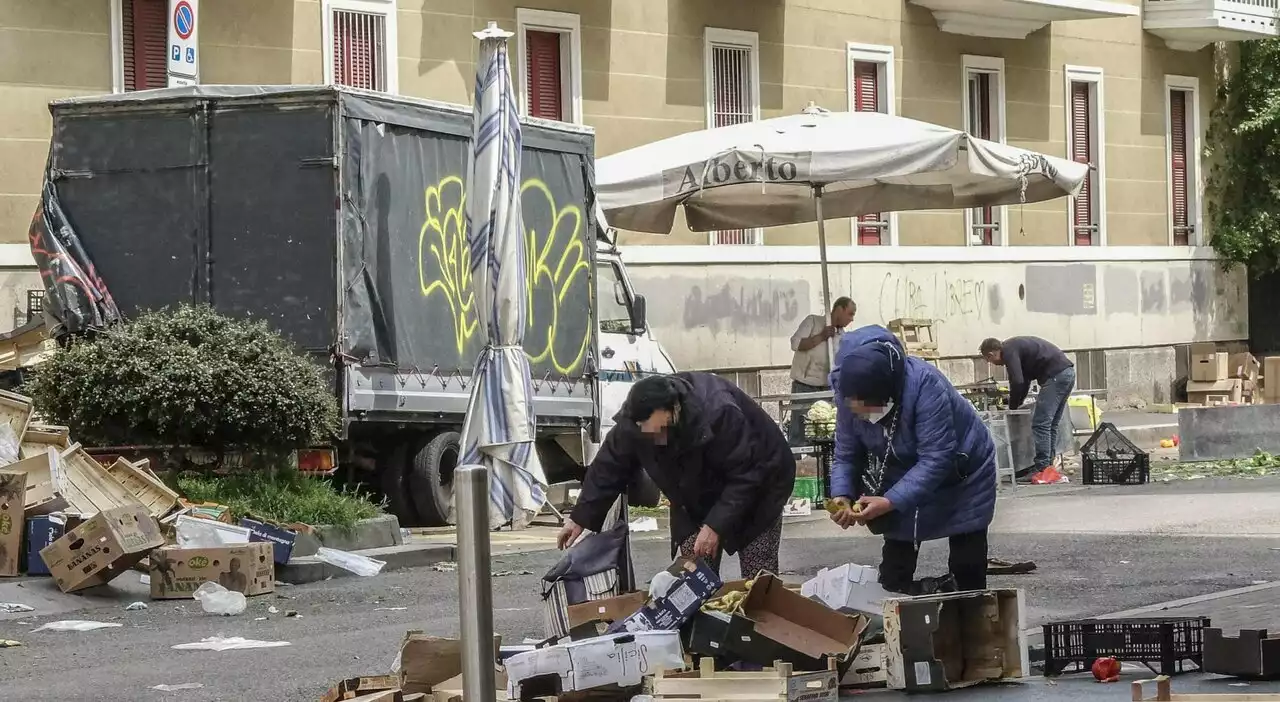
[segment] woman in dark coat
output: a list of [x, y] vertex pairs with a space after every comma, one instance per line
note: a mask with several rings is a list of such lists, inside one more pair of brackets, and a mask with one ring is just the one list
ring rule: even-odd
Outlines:
[[672, 553], [708, 559], [718, 571], [721, 551], [739, 555], [742, 575], [751, 577], [761, 570], [777, 573], [782, 511], [792, 492], [797, 463], [780, 428], [756, 402], [734, 384], [710, 373], [687, 372], [642, 379], [634, 385], [616, 418], [616, 423], [588, 470], [578, 501], [560, 534], [558, 543], [562, 549], [574, 543], [584, 529], [599, 531], [611, 505], [625, 491], [639, 470], [645, 471], [671, 503]]
[[844, 335], [837, 354], [831, 383], [837, 400], [836, 444], [832, 470], [832, 494], [843, 508], [831, 518], [845, 528], [856, 522], [885, 537], [879, 582], [888, 590], [908, 594], [913, 583], [919, 543], [947, 537], [950, 542], [949, 568], [960, 590], [986, 589], [987, 531], [992, 520], [996, 498], [995, 453], [990, 433], [973, 408], [937, 369], [923, 360], [906, 356], [899, 340], [883, 327], [868, 326]]

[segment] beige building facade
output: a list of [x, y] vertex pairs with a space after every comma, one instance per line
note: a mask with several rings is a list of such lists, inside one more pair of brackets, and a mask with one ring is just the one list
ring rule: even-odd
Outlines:
[[[475, 32], [491, 20], [516, 33], [513, 49], [526, 108], [538, 115], [594, 126], [600, 156], [694, 129], [797, 112], [811, 102], [832, 110], [875, 110], [968, 130], [975, 135], [1093, 164], [1088, 188], [1076, 199], [984, 210], [873, 215], [830, 225], [834, 285], [859, 300], [866, 323], [906, 315], [938, 319], [946, 355], [972, 356], [981, 336], [1038, 333], [1073, 349], [1162, 349], [1200, 339], [1231, 340], [1247, 337], [1242, 279], [1217, 271], [1206, 245], [1200, 152], [1216, 86], [1214, 43], [1276, 35], [1276, 0], [844, 0], [204, 0], [198, 5], [201, 83], [343, 83], [448, 101], [469, 103], [474, 78]], [[0, 261], [14, 305], [0, 292], [0, 322], [21, 321], [22, 286], [39, 287], [24, 250], [28, 224], [36, 206], [51, 130], [47, 102], [61, 97], [162, 86], [169, 0], [0, 0]], [[810, 226], [706, 234], [680, 230], [666, 237], [624, 233], [622, 238], [637, 284], [649, 294], [652, 323], [680, 366], [714, 368], [767, 368], [787, 365], [789, 327], [820, 306], [814, 230]]]

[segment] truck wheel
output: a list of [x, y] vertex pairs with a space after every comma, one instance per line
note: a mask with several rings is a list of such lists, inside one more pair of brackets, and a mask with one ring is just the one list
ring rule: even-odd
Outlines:
[[409, 495], [410, 489], [406, 473], [409, 444], [406, 440], [401, 442], [383, 453], [378, 462], [382, 491], [387, 501], [387, 509], [398, 518], [403, 526], [421, 526], [421, 519]]
[[408, 468], [407, 483], [412, 502], [424, 526], [442, 526], [447, 524], [453, 495], [453, 473], [460, 456], [460, 436], [458, 432], [447, 431], [436, 435], [423, 443], [414, 455]]

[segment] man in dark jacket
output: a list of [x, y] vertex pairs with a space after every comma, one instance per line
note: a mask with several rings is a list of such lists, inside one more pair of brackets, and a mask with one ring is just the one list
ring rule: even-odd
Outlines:
[[1010, 409], [1019, 409], [1027, 396], [1031, 380], [1036, 380], [1040, 388], [1032, 415], [1032, 429], [1035, 446], [1034, 466], [1019, 472], [1018, 477], [1034, 476], [1054, 463], [1059, 437], [1058, 433], [1063, 413], [1075, 384], [1076, 374], [1072, 361], [1056, 346], [1040, 338], [1032, 336], [1020, 336], [1001, 341], [990, 337], [980, 344], [980, 352], [989, 363], [1006, 367], [1010, 387]]
[[642, 379], [634, 385], [616, 419], [616, 423], [588, 470], [579, 499], [559, 536], [560, 549], [573, 544], [584, 529], [599, 531], [610, 507], [642, 469], [671, 502], [672, 555], [706, 558], [718, 571], [721, 552], [738, 553], [743, 577], [753, 577], [761, 570], [778, 573], [782, 508], [792, 495], [797, 463], [780, 428], [756, 402], [734, 384], [710, 373], [688, 372]]

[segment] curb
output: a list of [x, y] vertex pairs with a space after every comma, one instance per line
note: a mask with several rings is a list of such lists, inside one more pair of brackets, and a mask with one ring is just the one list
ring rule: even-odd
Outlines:
[[[382, 572], [387, 572], [399, 569], [426, 566], [454, 559], [454, 547], [450, 545], [430, 544], [426, 545], [404, 545], [360, 550], [352, 552], [386, 562]], [[354, 573], [328, 564], [313, 556], [291, 558], [288, 564], [276, 568], [275, 580], [293, 585], [307, 584], [340, 577], [355, 577]]]

